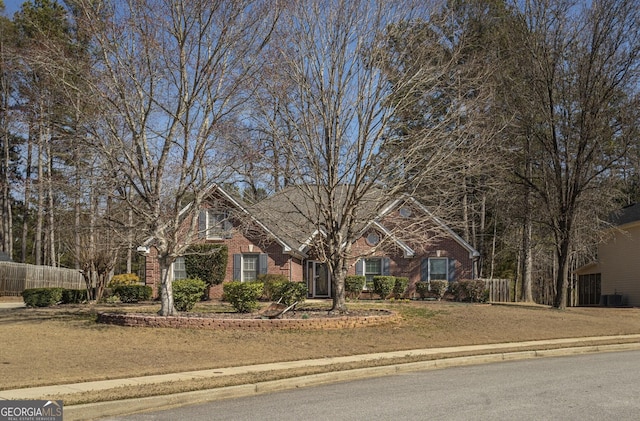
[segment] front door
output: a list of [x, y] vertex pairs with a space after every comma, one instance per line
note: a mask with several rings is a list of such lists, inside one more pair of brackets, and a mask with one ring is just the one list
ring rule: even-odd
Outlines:
[[326, 264], [315, 261], [307, 261], [307, 284], [310, 297], [330, 297], [330, 279]]

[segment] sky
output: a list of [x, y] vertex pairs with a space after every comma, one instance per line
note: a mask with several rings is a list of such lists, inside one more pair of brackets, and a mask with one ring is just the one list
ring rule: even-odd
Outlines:
[[16, 11], [20, 9], [21, 4], [26, 0], [4, 0], [5, 8], [5, 12], [6, 16], [11, 17]]

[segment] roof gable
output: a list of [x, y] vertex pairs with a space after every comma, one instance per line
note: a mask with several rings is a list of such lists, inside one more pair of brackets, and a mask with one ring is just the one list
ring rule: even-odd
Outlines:
[[434, 223], [436, 228], [451, 238], [469, 252], [470, 257], [478, 257], [480, 254], [475, 248], [456, 233], [446, 224], [441, 219], [436, 216], [424, 205], [412, 196], [407, 195], [390, 203], [380, 214], [379, 220], [382, 221], [393, 213], [397, 211], [400, 216], [401, 217], [395, 220], [402, 220], [402, 218], [410, 219], [415, 209], [425, 215]]

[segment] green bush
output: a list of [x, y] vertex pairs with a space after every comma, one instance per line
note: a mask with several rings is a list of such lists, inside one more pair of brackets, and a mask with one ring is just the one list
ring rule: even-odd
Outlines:
[[63, 304], [79, 304], [85, 302], [87, 299], [87, 293], [86, 289], [63, 289], [61, 300]]
[[261, 282], [242, 282], [234, 281], [234, 282], [223, 283], [223, 299], [228, 302], [240, 313], [248, 313], [258, 308], [258, 298], [263, 294], [264, 284]]
[[294, 282], [287, 281], [283, 282], [273, 282], [272, 300], [276, 301], [280, 300], [281, 303], [289, 306], [296, 302], [300, 304], [305, 301], [308, 292], [306, 284], [302, 282]]
[[345, 277], [344, 286], [345, 284], [345, 293], [348, 298], [358, 299], [364, 287], [366, 281], [366, 277], [362, 275], [350, 275]]
[[456, 281], [451, 284], [451, 291], [453, 295], [455, 301], [465, 301], [468, 299], [465, 285], [461, 282], [463, 281]]
[[264, 287], [262, 296], [265, 300], [272, 301], [276, 301], [275, 292], [281, 290], [283, 284], [289, 283], [288, 279], [285, 275], [275, 274], [261, 274], [257, 276], [257, 281], [263, 283]]
[[107, 286], [110, 288], [115, 288], [119, 286], [126, 285], [137, 285], [140, 283], [140, 279], [137, 274], [129, 273], [119, 274], [112, 277]]
[[464, 280], [455, 282], [451, 285], [454, 296], [457, 301], [484, 302], [487, 298], [487, 290], [485, 286], [485, 282], [481, 280]]
[[448, 281], [444, 280], [434, 280], [430, 281], [430, 286], [431, 292], [435, 295], [439, 302], [442, 298], [443, 298], [449, 287], [449, 285]]
[[429, 283], [427, 282], [422, 281], [416, 283], [416, 292], [419, 294], [420, 298], [424, 300], [429, 294]]
[[408, 278], [404, 277], [395, 277], [395, 280], [392, 292], [393, 292], [394, 298], [398, 299], [404, 297], [406, 291], [408, 286], [409, 280]]
[[187, 276], [191, 279], [200, 279], [204, 281], [207, 286], [217, 285], [223, 282], [226, 274], [226, 270], [228, 259], [228, 246], [220, 244], [199, 244], [197, 245], [192, 245], [184, 257]]
[[190, 311], [202, 297], [207, 285], [205, 282], [197, 278], [185, 279], [173, 281], [173, 291], [174, 305], [176, 310], [184, 312], [186, 311]]
[[152, 293], [152, 289], [150, 286], [142, 285], [120, 285], [113, 288], [113, 295], [118, 295], [122, 303], [133, 303], [141, 301], [146, 301], [151, 299]]
[[383, 300], [387, 298], [393, 290], [395, 283], [395, 277], [391, 276], [373, 276], [373, 291], [380, 296]]
[[63, 288], [34, 288], [32, 289], [25, 289], [22, 293], [23, 299], [27, 307], [47, 307], [55, 305], [62, 301]]

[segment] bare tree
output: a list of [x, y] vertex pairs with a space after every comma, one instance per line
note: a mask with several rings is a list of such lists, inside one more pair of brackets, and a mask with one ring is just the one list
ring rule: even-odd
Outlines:
[[[16, 184], [17, 148], [20, 140], [12, 127], [16, 119], [15, 114], [11, 109], [15, 104], [15, 94], [17, 78], [15, 48], [15, 27], [12, 22], [0, 15], [0, 141], [2, 157], [0, 161], [0, 246], [2, 251], [6, 252], [9, 256], [13, 255], [13, 190], [11, 186]], [[0, 12], [4, 12], [4, 4], [0, 1]]]
[[[161, 315], [171, 315], [176, 313], [173, 303], [171, 265], [197, 238], [197, 212], [209, 185], [220, 179], [225, 170], [219, 150], [220, 141], [231, 132], [233, 113], [240, 111], [247, 95], [245, 82], [258, 70], [256, 57], [268, 40], [277, 16], [277, 7], [267, 1], [148, 0], [101, 1], [77, 0], [81, 22], [92, 35], [100, 56], [95, 68], [98, 74], [95, 92], [104, 103], [102, 126], [94, 129], [97, 150], [110, 166], [112, 176], [130, 189], [132, 194], [121, 197], [132, 209], [136, 221], [153, 240], [158, 252], [161, 273]], [[190, 222], [187, 229], [182, 229], [184, 220]]]
[[[421, 101], [442, 91], [445, 74], [454, 78], [462, 46], [443, 43], [441, 39], [427, 40], [420, 53], [434, 56], [433, 60], [421, 60], [409, 72], [399, 71], [401, 58], [416, 46], [409, 43], [392, 53], [388, 44], [393, 35], [418, 18], [428, 19], [435, 10], [424, 10], [420, 4], [377, 1], [311, 1], [289, 6], [281, 22], [278, 41], [271, 44], [279, 53], [274, 55], [285, 86], [294, 88], [287, 92], [286, 107], [279, 108], [293, 134], [278, 138], [278, 146], [288, 156], [296, 157], [293, 166], [295, 196], [291, 228], [311, 227], [316, 233], [312, 241], [319, 259], [325, 261], [331, 274], [334, 295], [332, 312], [346, 312], [344, 280], [350, 266], [359, 257], [352, 246], [368, 221], [375, 220], [391, 201], [437, 180], [453, 162], [455, 152], [462, 144], [472, 153], [479, 138], [466, 130], [472, 125], [478, 103], [486, 99], [480, 89], [474, 97], [456, 98], [457, 103], [411, 134], [410, 141], [393, 133], [394, 117]], [[442, 24], [434, 19], [433, 25]], [[464, 127], [458, 123], [466, 120]]]
[[518, 174], [537, 204], [533, 209], [543, 209], [535, 218], [552, 232], [557, 267], [554, 306], [563, 309], [567, 304], [567, 290], [571, 257], [576, 247], [578, 229], [588, 225], [596, 228], [616, 204], [612, 178], [627, 151], [638, 123], [638, 79], [640, 67], [640, 8], [638, 2], [633, 0], [613, 1], [606, 0], [591, 2], [555, 0], [518, 3], [524, 24], [516, 27], [527, 31], [517, 35], [523, 40], [519, 65], [528, 82], [520, 86], [518, 115], [522, 135], [530, 146], [518, 149], [528, 157], [519, 160], [527, 163]]

